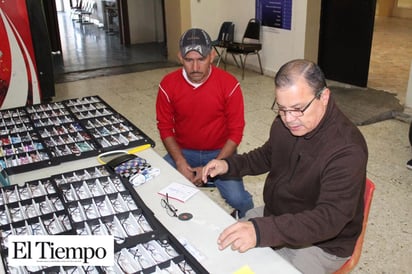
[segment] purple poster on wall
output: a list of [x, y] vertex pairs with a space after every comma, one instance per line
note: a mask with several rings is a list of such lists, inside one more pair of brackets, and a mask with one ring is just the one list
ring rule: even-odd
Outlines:
[[291, 28], [292, 6], [292, 0], [256, 0], [256, 18], [261, 21], [262, 26], [265, 26], [290, 30]]

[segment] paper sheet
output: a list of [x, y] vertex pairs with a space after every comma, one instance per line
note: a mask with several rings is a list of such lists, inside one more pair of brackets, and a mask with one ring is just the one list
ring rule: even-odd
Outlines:
[[200, 190], [195, 187], [189, 186], [180, 183], [174, 182], [172, 182], [172, 183], [158, 192], [161, 195], [166, 196], [166, 192], [168, 196], [168, 197], [182, 202], [185, 202]]

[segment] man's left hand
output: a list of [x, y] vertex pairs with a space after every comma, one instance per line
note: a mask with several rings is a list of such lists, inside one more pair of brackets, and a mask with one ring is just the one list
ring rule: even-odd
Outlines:
[[256, 234], [254, 226], [250, 221], [245, 222], [241, 221], [226, 228], [220, 235], [217, 242], [220, 250], [224, 249], [230, 245], [233, 250], [237, 250], [242, 253], [256, 246]]

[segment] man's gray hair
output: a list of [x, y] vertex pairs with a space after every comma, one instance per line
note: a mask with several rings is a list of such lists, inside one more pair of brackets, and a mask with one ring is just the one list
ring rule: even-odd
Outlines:
[[313, 62], [307, 60], [301, 59], [297, 59], [288, 62], [281, 67], [277, 73], [274, 79], [275, 85], [276, 88], [280, 88], [289, 87], [293, 85], [302, 77], [306, 80], [307, 84], [312, 88], [314, 93], [315, 93], [327, 86], [326, 83], [325, 77], [322, 71], [318, 65]]

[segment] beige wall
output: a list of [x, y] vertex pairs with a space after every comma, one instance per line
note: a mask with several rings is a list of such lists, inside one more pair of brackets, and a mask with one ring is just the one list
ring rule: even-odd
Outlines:
[[412, 0], [377, 0], [377, 4], [376, 15], [384, 17], [397, 17], [401, 18], [412, 19]]
[[[170, 60], [176, 60], [175, 56], [178, 48], [177, 44], [181, 33], [188, 28], [193, 27], [197, 27], [205, 29], [214, 40], [217, 37], [221, 23], [225, 21], [233, 21], [235, 24], [235, 40], [240, 41], [246, 27], [248, 20], [255, 17], [255, 0], [165, 0], [167, 39], [169, 57]], [[292, 10], [292, 30], [286, 30], [266, 27], [262, 27], [261, 38], [262, 44], [261, 58], [262, 56], [262, 64], [265, 74], [270, 75], [274, 75], [281, 65], [292, 59], [299, 58], [317, 59], [317, 48], [319, 23], [306, 30], [307, 22], [315, 22], [320, 19], [311, 17], [320, 12], [320, 0], [301, 0], [299, 1], [293, 1]], [[249, 69], [259, 70], [258, 59], [252, 56], [248, 58], [247, 65]], [[308, 3], [311, 3], [310, 14], [310, 19], [307, 15], [308, 11]], [[229, 62], [232, 62], [231, 58], [227, 58]]]
[[182, 33], [187, 29], [191, 27], [191, 23], [190, 16], [186, 16], [190, 13], [190, 0], [164, 0], [165, 8], [165, 19], [168, 55], [168, 59], [173, 62], [178, 62], [177, 55], [179, 49], [178, 45], [179, 39]]
[[304, 54], [305, 58], [314, 62], [317, 62], [318, 58], [319, 37], [320, 23], [320, 14], [321, 0], [308, 0], [307, 11], [306, 25], [305, 42], [305, 47]]
[[394, 5], [395, 5], [396, 0], [377, 0], [376, 15], [384, 17], [388, 17], [392, 15]]

